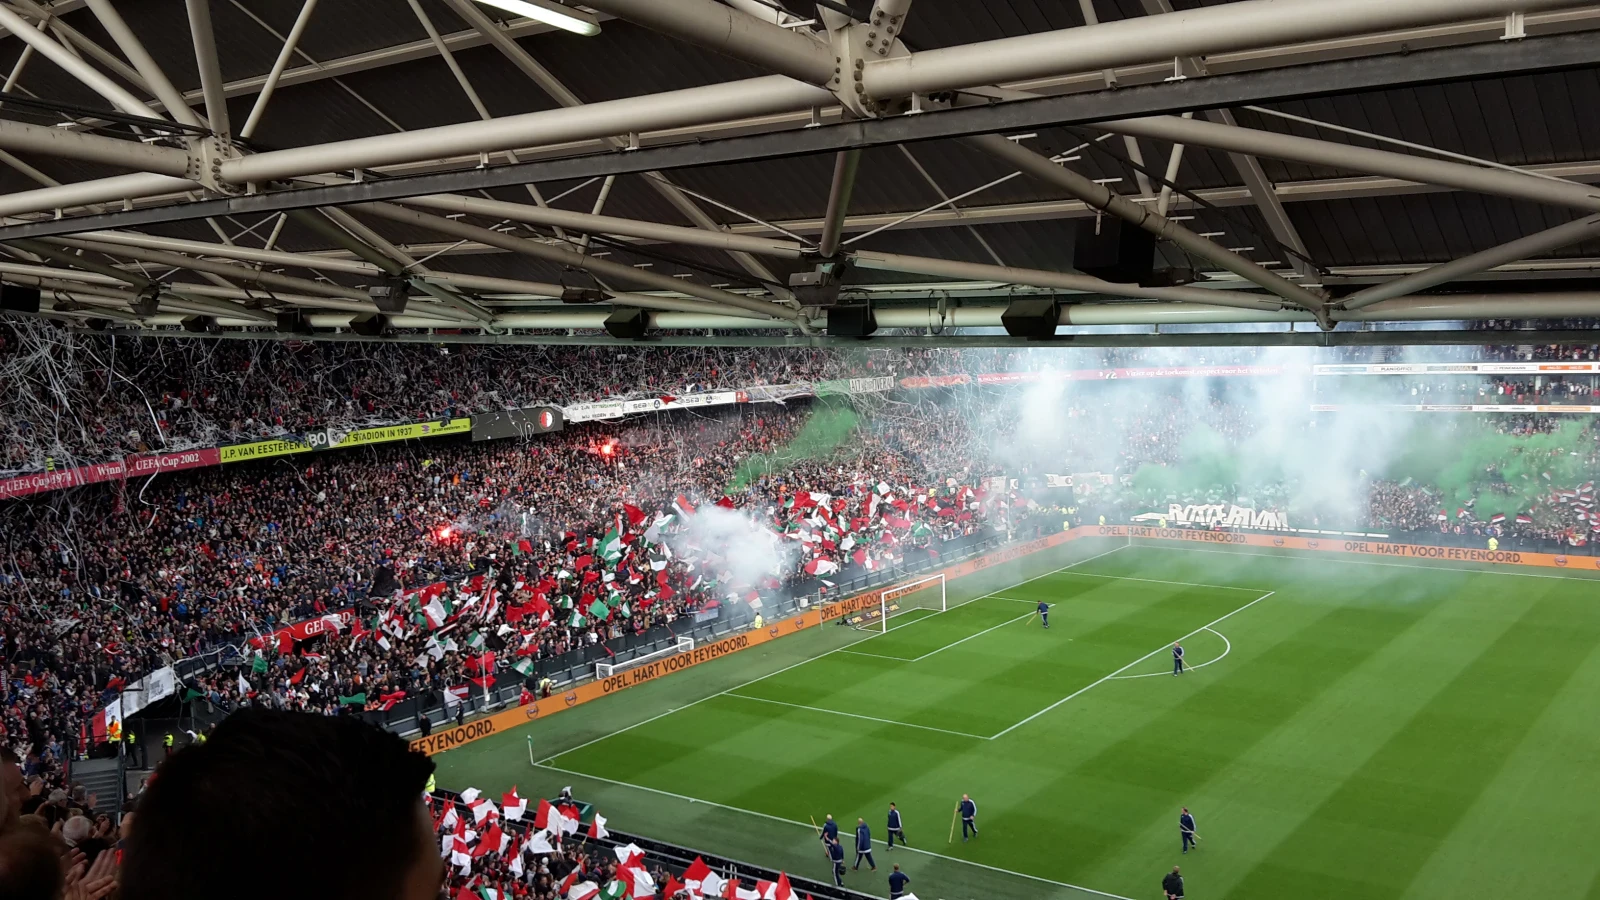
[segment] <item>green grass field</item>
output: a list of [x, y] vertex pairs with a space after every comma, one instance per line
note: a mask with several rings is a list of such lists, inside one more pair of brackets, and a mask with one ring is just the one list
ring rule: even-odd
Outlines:
[[[809, 821], [832, 812], [847, 834], [861, 815], [875, 830], [879, 873], [849, 873], [846, 886], [885, 897], [888, 863], [900, 862], [921, 898], [1159, 896], [1160, 875], [1181, 863], [1191, 898], [1456, 898], [1464, 896], [1600, 898], [1600, 853], [1584, 849], [1600, 827], [1600, 584], [1577, 573], [1510, 573], [1339, 557], [1081, 541], [949, 584], [949, 612], [894, 618], [887, 633], [871, 636], [832, 625], [701, 666], [439, 757], [443, 786], [549, 793], [568, 783], [619, 828], [820, 879], [828, 875]], [[979, 802], [981, 839], [948, 842], [953, 806], [963, 791]], [[897, 801], [915, 850], [886, 852], [881, 841], [887, 802]], [[1177, 815], [1184, 804], [1197, 816], [1202, 847], [1180, 857]], [[1167, 647], [1181, 637], [1193, 672], [1175, 679]], [[1040, 598], [1054, 604], [1048, 632], [1028, 616]]]

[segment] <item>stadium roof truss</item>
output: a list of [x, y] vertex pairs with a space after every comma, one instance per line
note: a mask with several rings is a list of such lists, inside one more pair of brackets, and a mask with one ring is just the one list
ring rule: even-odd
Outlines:
[[[39, 314], [86, 326], [243, 337], [611, 342], [602, 326], [615, 310], [644, 309], [650, 338], [681, 342], [826, 342], [828, 311], [802, 274], [824, 272], [845, 302], [871, 298], [881, 342], [994, 342], [1008, 302], [1053, 296], [1075, 341], [1105, 326], [1157, 326], [1140, 341], [1203, 341], [1158, 326], [1255, 326], [1293, 342], [1363, 340], [1403, 322], [1600, 317], [1600, 116], [1600, 6], [1560, 0], [869, 0], [536, 0], [522, 9], [582, 33], [502, 11], [498, 0], [0, 0], [0, 68], [7, 72], [0, 128], [0, 279], [42, 292]], [[1073, 269], [1075, 231], [1085, 219], [1120, 220], [1157, 236], [1158, 273], [1142, 285], [1107, 281]]]

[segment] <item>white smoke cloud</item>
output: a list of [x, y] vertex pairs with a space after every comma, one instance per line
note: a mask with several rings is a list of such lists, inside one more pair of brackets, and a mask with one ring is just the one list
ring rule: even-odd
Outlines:
[[705, 504], [676, 524], [682, 529], [671, 535], [668, 544], [680, 558], [696, 560], [696, 573], [708, 578], [717, 578], [725, 594], [736, 594], [742, 598], [771, 578], [781, 578], [793, 570], [799, 555], [799, 548], [762, 525], [747, 511]]

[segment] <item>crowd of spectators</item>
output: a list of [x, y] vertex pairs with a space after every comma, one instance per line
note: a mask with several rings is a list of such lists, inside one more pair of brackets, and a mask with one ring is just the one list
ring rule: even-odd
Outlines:
[[[752, 405], [703, 416], [668, 414], [627, 427], [580, 426], [533, 441], [409, 445], [186, 472], [141, 485], [120, 483], [7, 503], [0, 525], [7, 552], [0, 581], [0, 739], [27, 749], [30, 771], [59, 786], [62, 763], [81, 751], [85, 725], [122, 685], [172, 661], [223, 646], [244, 647], [274, 629], [355, 605], [366, 623], [391, 608], [390, 593], [488, 569], [493, 580], [449, 589], [455, 604], [497, 592], [500, 614], [470, 620], [494, 636], [509, 607], [550, 603], [543, 621], [523, 621], [501, 642], [502, 660], [538, 660], [657, 624], [799, 578], [885, 560], [982, 527], [968, 485], [984, 473], [958, 449], [973, 445], [956, 414], [863, 427], [839, 448], [766, 468], [725, 498], [740, 463], [788, 444], [808, 415], [805, 403]], [[225, 709], [246, 703], [336, 713], [346, 697], [439, 696], [475, 676], [463, 627], [454, 650], [442, 651], [430, 630], [407, 623], [405, 634], [328, 635], [311, 655], [273, 655], [265, 671], [206, 675], [187, 685]], [[680, 502], [738, 509], [746, 536], [783, 533], [765, 572], [741, 575], [727, 551], [689, 530]], [[665, 513], [678, 516], [665, 530], [686, 540], [658, 569], [644, 564], [642, 534]], [[612, 580], [607, 602], [626, 601], [632, 614], [573, 622], [567, 608], [588, 609], [605, 577]], [[624, 564], [608, 565], [597, 542], [618, 528], [636, 550]]]
[[[367, 634], [324, 637], [311, 655], [265, 653], [265, 671], [206, 675], [185, 686], [225, 709], [245, 704], [334, 713], [351, 706], [341, 698], [436, 697], [478, 675], [464, 646], [450, 648], [413, 622], [391, 634], [369, 630], [385, 612], [415, 618], [392, 594], [486, 570], [490, 580], [450, 587], [447, 599], [522, 609], [536, 597], [551, 610], [495, 638], [502, 662], [546, 659], [798, 580], [880, 562], [980, 529], [997, 508], [1010, 524], [1040, 525], [1080, 506], [1089, 517], [1116, 508], [1101, 496], [1071, 503], [981, 502], [987, 477], [1102, 472], [1117, 487], [1145, 466], [1178, 466], [1198, 436], [1227, 447], [1248, 446], [1266, 420], [1254, 388], [1088, 384], [1051, 398], [1037, 416], [980, 392], [925, 392], [916, 398], [880, 398], [846, 442], [796, 459], [775, 455], [796, 439], [810, 412], [807, 403], [747, 405], [702, 415], [675, 413], [614, 425], [585, 425], [525, 442], [431, 442], [218, 467], [6, 502], [0, 514], [0, 744], [21, 748], [24, 769], [50, 790], [65, 789], [63, 766], [83, 751], [89, 722], [117, 688], [175, 660], [222, 647], [243, 648], [289, 623], [355, 607]], [[11, 463], [25, 462], [45, 421], [76, 456], [154, 447], [140, 422], [160, 422], [161, 442], [235, 440], [329, 423], [436, 416], [501, 405], [688, 391], [859, 375], [1031, 370], [1060, 362], [1036, 351], [876, 351], [557, 348], [176, 341], [72, 336], [30, 326], [0, 329], [0, 370], [18, 376], [8, 396]], [[734, 575], [725, 549], [699, 542], [655, 568], [645, 561], [645, 534], [663, 514], [677, 514], [671, 535], [686, 530], [679, 498], [690, 507], [731, 507], [775, 540], [780, 560], [755, 576]], [[1412, 532], [1438, 528], [1438, 499], [1428, 486], [1373, 481], [1362, 526]], [[1170, 353], [1109, 349], [1073, 355], [1074, 367], [1171, 365]], [[1507, 434], [1553, 430], [1556, 416], [1495, 416]], [[1512, 528], [1528, 534], [1571, 533], [1570, 510]], [[1247, 364], [1254, 350], [1191, 353], [1187, 365]], [[1516, 379], [1468, 381], [1470, 389], [1523, 398], [1530, 382]], [[623, 563], [603, 562], [597, 545], [615, 532], [631, 546]], [[603, 592], [630, 614], [573, 618]], [[1594, 389], [1585, 380], [1554, 381], [1565, 392]], [[486, 614], [471, 625], [499, 626]]]
[[[346, 429], [467, 414], [488, 409], [666, 395], [864, 376], [910, 376], [1139, 367], [1245, 365], [1268, 360], [1257, 348], [1118, 348], [1072, 350], [940, 348], [903, 349], [556, 347], [300, 341], [219, 341], [69, 333], [48, 324], [21, 320], [0, 325], [0, 381], [16, 388], [0, 394], [0, 472], [17, 472], [116, 459], [130, 453], [179, 450], [288, 436], [326, 427]], [[1595, 359], [1596, 346], [1503, 346], [1429, 349], [1429, 359]], [[1393, 357], [1390, 348], [1351, 347], [1320, 351], [1316, 362], [1384, 361]]]

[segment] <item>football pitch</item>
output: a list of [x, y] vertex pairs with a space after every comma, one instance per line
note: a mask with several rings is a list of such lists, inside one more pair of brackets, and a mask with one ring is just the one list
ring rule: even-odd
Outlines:
[[[880, 635], [829, 624], [681, 672], [439, 756], [441, 786], [548, 795], [566, 784], [619, 828], [824, 881], [830, 875], [810, 823], [831, 812], [847, 837], [860, 816], [873, 828], [879, 872], [849, 872], [846, 886], [883, 897], [890, 863], [900, 863], [920, 898], [1153, 898], [1170, 867], [1181, 864], [1190, 898], [1453, 898], [1464, 896], [1600, 898], [1600, 855], [1592, 848], [1600, 820], [1600, 583], [1576, 572], [1508, 571], [1352, 556], [1081, 540], [948, 583], [948, 612], [897, 616]], [[954, 804], [966, 792], [978, 803], [980, 838], [949, 841]], [[883, 847], [888, 802], [898, 803], [913, 850]], [[1198, 818], [1199, 849], [1181, 856], [1177, 816], [1184, 805]], [[1170, 645], [1182, 639], [1190, 673], [1172, 677]], [[1040, 600], [1053, 604], [1047, 631], [1032, 614]]]

